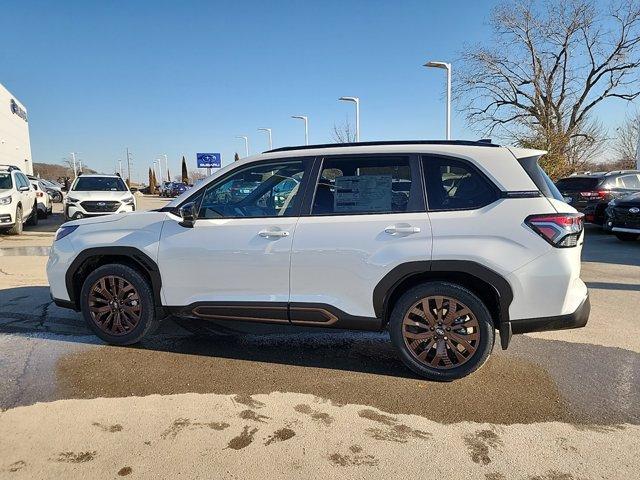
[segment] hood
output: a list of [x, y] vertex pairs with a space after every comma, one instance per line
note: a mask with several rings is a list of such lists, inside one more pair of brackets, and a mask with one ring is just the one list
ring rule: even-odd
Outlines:
[[155, 220], [155, 217], [162, 218], [164, 214], [159, 215], [159, 212], [147, 211], [134, 212], [118, 213], [85, 218], [81, 219], [73, 220], [64, 223], [65, 226], [72, 226], [76, 225], [80, 226], [114, 222], [119, 221], [127, 220], [127, 223], [136, 222], [136, 219], [140, 219], [142, 224], [146, 224], [148, 219]]
[[131, 192], [125, 191], [69, 191], [67, 196], [83, 201], [88, 200], [103, 201], [107, 201], [120, 200], [126, 197], [132, 196]]
[[616, 200], [614, 205], [624, 207], [640, 206], [640, 192], [628, 195]]

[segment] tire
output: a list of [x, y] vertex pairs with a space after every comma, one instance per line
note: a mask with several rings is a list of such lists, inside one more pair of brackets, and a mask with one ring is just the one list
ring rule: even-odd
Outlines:
[[[403, 294], [396, 303], [390, 316], [389, 325], [391, 340], [403, 363], [415, 373], [430, 380], [441, 381], [451, 381], [467, 376], [479, 368], [485, 363], [493, 348], [495, 333], [494, 326], [490, 313], [482, 301], [473, 293], [467, 289], [455, 284], [444, 282], [427, 282], [412, 288]], [[456, 303], [456, 311], [460, 312], [465, 306], [469, 313], [463, 316], [446, 316], [452, 309], [451, 303]], [[424, 314], [424, 299], [431, 314]], [[438, 311], [438, 297], [445, 297], [440, 302]], [[423, 312], [419, 315], [410, 312]], [[406, 316], [408, 324], [404, 325]]]
[[623, 232], [615, 232], [615, 235], [619, 240], [627, 242], [634, 241], [638, 240], [640, 238], [640, 234], [629, 233]]
[[27, 225], [32, 226], [37, 226], [39, 218], [37, 204], [37, 202], [34, 202], [29, 219], [27, 221]]
[[22, 207], [18, 206], [16, 210], [15, 218], [15, 222], [13, 226], [6, 231], [7, 234], [12, 235], [18, 235], [22, 234], [23, 228], [23, 214]]
[[[152, 289], [148, 281], [136, 270], [123, 264], [109, 264], [100, 267], [87, 276], [83, 284], [80, 299], [80, 307], [85, 320], [94, 333], [105, 342], [115, 345], [129, 345], [137, 343], [146, 335], [152, 333], [158, 327], [159, 322], [155, 314], [154, 297]], [[118, 305], [109, 304], [110, 297], [115, 301]], [[107, 294], [99, 292], [101, 280], [104, 283], [101, 290]], [[95, 312], [99, 309], [109, 308], [104, 312]]]

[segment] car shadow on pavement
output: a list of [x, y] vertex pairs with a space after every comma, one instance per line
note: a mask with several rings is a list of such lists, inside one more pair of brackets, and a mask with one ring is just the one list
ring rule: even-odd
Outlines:
[[[289, 327], [261, 329], [259, 334], [201, 337], [190, 335], [170, 321], [165, 322], [159, 332], [133, 347], [103, 346], [88, 330], [79, 314], [60, 309], [44, 298], [47, 287], [23, 287], [1, 291], [3, 299], [10, 299], [10, 304], [0, 303], [0, 332], [13, 333], [38, 344], [46, 356], [48, 342], [73, 342], [77, 347], [48, 347], [57, 352], [48, 372], [41, 370], [33, 381], [55, 382], [55, 390], [36, 401], [76, 398], [142, 396], [155, 394], [206, 393], [241, 395], [266, 394], [274, 391], [308, 393], [338, 404], [364, 404], [395, 413], [417, 414], [444, 423], [470, 421], [504, 424], [560, 421], [574, 424], [580, 428], [612, 428], [625, 423], [640, 424], [640, 354], [625, 349], [516, 335], [507, 353], [496, 348], [487, 364], [469, 377], [450, 383], [427, 382], [412, 375], [397, 358], [386, 333], [304, 330]], [[38, 305], [34, 314], [19, 311], [22, 300]], [[15, 404], [34, 401], [32, 396], [22, 401], [18, 395]]]
[[594, 226], [587, 226], [585, 230], [585, 240], [582, 252], [582, 262], [613, 264], [633, 266], [640, 266], [640, 241], [632, 242], [623, 242], [617, 239], [613, 234], [609, 234], [603, 231], [600, 227]]
[[588, 288], [593, 289], [611, 290], [632, 291], [636, 291], [640, 292], [640, 284], [627, 284], [608, 282], [585, 282]]

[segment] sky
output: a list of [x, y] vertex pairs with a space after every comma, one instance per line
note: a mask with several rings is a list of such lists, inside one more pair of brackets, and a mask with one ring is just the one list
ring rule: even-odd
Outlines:
[[[466, 46], [490, 41], [491, 32], [487, 22], [494, 1], [281, 1], [114, 1], [108, 2], [3, 0], [3, 23], [0, 34], [0, 81], [28, 108], [33, 162], [60, 163], [74, 151], [84, 164], [103, 172], [113, 172], [129, 147], [134, 180], [146, 178], [147, 169], [162, 153], [167, 155], [172, 176], [179, 171], [181, 155], [185, 155], [190, 170], [196, 167], [196, 152], [221, 152], [224, 165], [232, 161], [235, 151], [244, 157], [244, 143], [236, 135], [248, 135], [251, 154], [268, 149], [266, 133], [256, 131], [261, 127], [272, 128], [274, 147], [304, 143], [303, 123], [290, 115], [308, 115], [310, 143], [331, 142], [333, 126], [354, 120], [354, 105], [336, 100], [341, 96], [358, 96], [361, 100], [361, 140], [445, 138], [445, 71], [421, 67], [428, 59], [452, 62], [455, 77], [456, 61]], [[629, 107], [625, 102], [611, 102], [598, 112], [601, 120], [609, 129], [620, 123]], [[463, 117], [453, 112], [452, 137], [458, 140], [479, 138], [466, 125]]]

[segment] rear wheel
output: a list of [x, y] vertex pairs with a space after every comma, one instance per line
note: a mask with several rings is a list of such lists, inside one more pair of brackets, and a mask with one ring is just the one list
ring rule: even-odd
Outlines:
[[461, 378], [475, 371], [485, 363], [493, 347], [495, 334], [493, 322], [487, 308], [479, 298], [469, 290], [454, 284], [442, 282], [430, 282], [416, 286], [402, 295], [393, 308], [389, 324], [391, 340], [404, 364], [414, 372], [428, 379], [442, 381], [449, 381]]
[[639, 239], [640, 238], [640, 234], [621, 232], [616, 232], [615, 234], [618, 239], [622, 241], [635, 241]]
[[16, 210], [15, 217], [15, 222], [13, 226], [6, 231], [10, 235], [20, 235], [23, 230], [23, 216], [22, 207], [18, 206]]
[[118, 345], [127, 345], [139, 342], [145, 335], [152, 332], [158, 324], [155, 314], [152, 290], [148, 282], [139, 272], [132, 268], [121, 264], [109, 264], [98, 268], [85, 279], [82, 289], [80, 302], [83, 315], [90, 328], [103, 340], [108, 343]]

